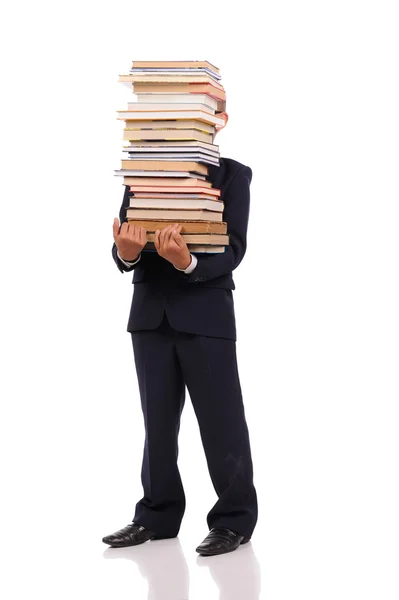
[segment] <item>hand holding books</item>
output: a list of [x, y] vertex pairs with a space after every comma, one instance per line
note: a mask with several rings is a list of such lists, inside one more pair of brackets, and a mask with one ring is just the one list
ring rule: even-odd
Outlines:
[[147, 242], [147, 236], [146, 229], [131, 223], [124, 222], [120, 227], [118, 218], [114, 218], [113, 227], [113, 234], [115, 243], [119, 254], [122, 259], [128, 261], [132, 261], [136, 259], [144, 247]]
[[173, 264], [177, 268], [182, 270], [187, 268], [191, 263], [191, 255], [187, 245], [180, 233], [183, 224], [174, 224], [166, 227], [161, 230], [157, 229], [155, 233], [154, 241], [155, 247], [159, 255]]

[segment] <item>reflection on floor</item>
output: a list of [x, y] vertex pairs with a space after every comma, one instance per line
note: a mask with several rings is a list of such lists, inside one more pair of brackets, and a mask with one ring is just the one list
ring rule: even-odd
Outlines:
[[[107, 559], [127, 559], [136, 563], [140, 573], [148, 582], [148, 600], [189, 600], [189, 569], [179, 539], [175, 538], [170, 540], [150, 541], [135, 547], [125, 548], [107, 548], [103, 555]], [[210, 557], [197, 556], [196, 565], [200, 568], [208, 569], [219, 590], [220, 600], [258, 600], [260, 596], [260, 587], [261, 575], [258, 561], [255, 556], [251, 541], [231, 553]]]

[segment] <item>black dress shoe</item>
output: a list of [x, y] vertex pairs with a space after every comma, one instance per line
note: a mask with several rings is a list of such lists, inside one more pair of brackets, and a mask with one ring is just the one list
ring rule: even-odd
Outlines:
[[110, 535], [106, 536], [102, 539], [103, 542], [112, 546], [113, 547], [124, 547], [138, 545], [156, 537], [156, 534], [142, 526], [133, 522], [125, 527]]
[[247, 543], [250, 539], [249, 537], [245, 537], [227, 528], [212, 528], [207, 536], [201, 544], [195, 550], [204, 556], [208, 556], [221, 554], [233, 551], [241, 544]]

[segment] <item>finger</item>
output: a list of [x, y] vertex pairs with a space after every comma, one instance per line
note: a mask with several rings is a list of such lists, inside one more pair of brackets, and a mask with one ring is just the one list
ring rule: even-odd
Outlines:
[[135, 240], [136, 236], [136, 227], [134, 223], [130, 222], [128, 222], [128, 227], [127, 231], [128, 235], [131, 240]]
[[161, 229], [160, 230], [160, 240], [162, 244], [163, 237], [164, 239], [166, 233], [169, 228], [169, 226], [166, 226]]
[[168, 247], [168, 238], [171, 227], [171, 225], [168, 225], [163, 231], [162, 248], [164, 252]]
[[181, 231], [183, 227], [183, 225], [182, 224], [178, 224], [173, 230], [174, 237], [175, 236], [180, 236]]
[[144, 246], [147, 242], [147, 233], [145, 228], [143, 227], [141, 227], [140, 230], [140, 241], [144, 248]]
[[172, 228], [169, 242], [172, 246], [176, 248], [180, 248], [179, 238], [181, 237], [179, 233], [179, 229], [181, 228], [181, 225], [177, 225]]
[[170, 247], [172, 243], [173, 246], [173, 232], [175, 228], [175, 224], [173, 224], [169, 226], [168, 229], [167, 233], [165, 234], [165, 238], [167, 246], [168, 247]]
[[154, 240], [154, 244], [158, 253], [160, 252], [160, 248], [159, 241], [160, 230], [158, 228], [155, 232]]
[[164, 242], [166, 247], [170, 247], [172, 238], [172, 234], [174, 230], [175, 225], [170, 225], [167, 229], [166, 233], [165, 234], [165, 238]]
[[185, 244], [185, 242], [183, 238], [178, 231], [177, 232], [176, 229], [172, 232], [173, 239], [176, 244], [179, 248], [183, 248]]
[[126, 236], [128, 231], [128, 224], [127, 222], [123, 222], [121, 225], [120, 230], [120, 234]]
[[140, 242], [141, 240], [140, 232], [141, 228], [142, 227], [136, 224], [131, 224], [131, 226], [133, 229], [132, 235], [132, 239], [136, 242]]
[[175, 227], [173, 231], [175, 235], [176, 235], [180, 236], [183, 228], [183, 224], [181, 223]]
[[165, 246], [165, 237], [169, 228], [169, 226], [168, 226], [164, 228], [163, 228], [160, 233], [159, 240], [160, 248], [161, 252], [164, 252]]
[[172, 233], [177, 233], [175, 232], [179, 233], [180, 232], [182, 228], [182, 224], [175, 224], [172, 229]]

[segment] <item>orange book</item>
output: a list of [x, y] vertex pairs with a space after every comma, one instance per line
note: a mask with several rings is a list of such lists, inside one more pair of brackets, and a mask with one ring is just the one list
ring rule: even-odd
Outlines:
[[203, 220], [199, 221], [193, 220], [191, 221], [182, 219], [178, 217], [165, 219], [151, 219], [137, 218], [132, 214], [132, 209], [127, 208], [127, 222], [143, 227], [148, 231], [155, 232], [156, 229], [162, 229], [172, 224], [177, 223], [182, 225], [181, 233], [212, 233], [227, 234], [227, 222], [216, 222], [208, 220]]
[[133, 87], [135, 95], [136, 94], [144, 93], [142, 94], [155, 93], [153, 94], [166, 93], [176, 94], [185, 93], [191, 93], [206, 94], [219, 100], [226, 100], [226, 92], [212, 85], [212, 83], [170, 83], [166, 84], [160, 83], [152, 83], [134, 83]]
[[124, 177], [124, 184], [129, 186], [130, 190], [134, 193], [135, 192], [153, 192], [157, 193], [164, 192], [179, 193], [177, 192], [186, 193], [204, 193], [219, 197], [221, 193], [221, 191], [215, 188], [202, 187], [201, 185], [194, 186], [190, 187], [181, 187], [175, 186], [165, 187], [149, 185], [144, 185], [140, 186], [133, 182], [125, 181], [134, 178]]
[[197, 162], [185, 161], [139, 160], [133, 160], [127, 159], [122, 161], [122, 169], [159, 171], [187, 171], [194, 172], [205, 175], [208, 175], [208, 168], [203, 164]]
[[211, 182], [204, 179], [180, 177], [170, 177], [154, 176], [156, 177], [132, 176], [126, 175], [123, 182], [127, 185], [152, 186], [159, 187], [188, 187], [197, 186], [211, 188], [212, 186]]

